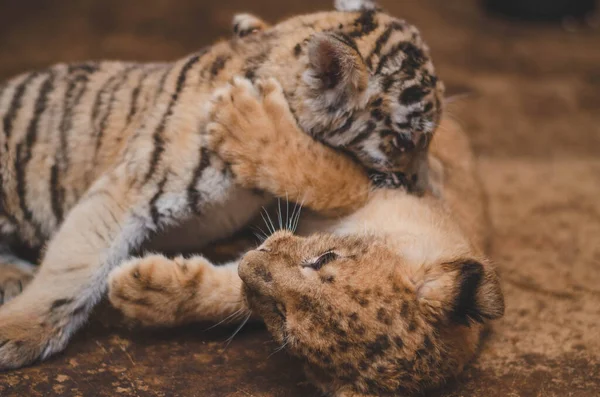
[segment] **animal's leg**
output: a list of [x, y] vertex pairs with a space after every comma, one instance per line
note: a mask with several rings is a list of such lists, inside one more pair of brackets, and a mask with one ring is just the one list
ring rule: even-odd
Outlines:
[[237, 77], [232, 85], [215, 94], [211, 116], [212, 123], [208, 124], [209, 144], [224, 160], [230, 163], [237, 182], [244, 187], [262, 189], [276, 196], [304, 203], [307, 207], [325, 214], [336, 215], [350, 213], [363, 205], [368, 198], [371, 186], [366, 172], [348, 157], [314, 140], [299, 128], [290, 110], [281, 86], [273, 79], [258, 83], [256, 88], [247, 80]]
[[[67, 216], [62, 226], [51, 241], [36, 277], [22, 294], [0, 308], [0, 369], [16, 368], [47, 357], [63, 349], [72, 335], [86, 320], [90, 311], [106, 290], [106, 280], [111, 269], [125, 258], [133, 248], [138, 247], [150, 231], [160, 227], [151, 206], [157, 187], [151, 183], [141, 188], [135, 187], [136, 181], [125, 166], [121, 166], [98, 181]], [[170, 216], [175, 217], [179, 209], [173, 205], [169, 209]], [[172, 203], [186, 202], [184, 199]]]
[[244, 37], [249, 35], [255, 33], [262, 31], [268, 28], [269, 26], [266, 22], [259, 18], [251, 14], [244, 13], [235, 15], [233, 19], [233, 33], [239, 37]]
[[216, 267], [200, 255], [189, 258], [179, 257], [172, 260], [160, 255], [149, 255], [144, 257], [130, 260], [112, 271], [109, 277], [109, 298], [112, 304], [123, 312], [125, 316], [147, 326], [173, 326], [196, 321], [231, 322], [245, 319], [251, 314], [242, 293], [242, 282], [237, 273], [238, 263], [234, 262]]
[[10, 301], [22, 292], [32, 279], [37, 268], [36, 266], [14, 255], [6, 249], [5, 250], [0, 242], [0, 306]]

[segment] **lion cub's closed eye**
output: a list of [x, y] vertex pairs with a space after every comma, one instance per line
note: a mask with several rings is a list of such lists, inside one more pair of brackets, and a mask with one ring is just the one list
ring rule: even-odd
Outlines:
[[305, 268], [311, 268], [315, 270], [320, 270], [324, 266], [329, 263], [336, 260], [339, 256], [334, 250], [329, 250], [315, 258], [309, 260], [304, 262], [302, 266]]

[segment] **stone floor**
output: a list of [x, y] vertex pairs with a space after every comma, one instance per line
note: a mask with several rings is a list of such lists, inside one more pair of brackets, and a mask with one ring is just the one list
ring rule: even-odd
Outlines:
[[[507, 307], [506, 316], [493, 326], [478, 358], [464, 374], [431, 396], [600, 396], [600, 184], [600, 31], [584, 30], [568, 33], [559, 27], [529, 26], [493, 19], [480, 12], [475, 0], [449, 1], [445, 0], [397, 1], [380, 1], [389, 11], [420, 26], [433, 51], [440, 72], [452, 94], [467, 94], [457, 97], [449, 110], [472, 135], [489, 196], [494, 229], [491, 253], [502, 271]], [[112, 310], [103, 308], [64, 353], [40, 365], [0, 375], [0, 396], [317, 396], [316, 392], [306, 384], [297, 364], [283, 353], [271, 354], [276, 348], [262, 328], [246, 328], [227, 348], [224, 342], [234, 329], [206, 330], [207, 324], [166, 331], [127, 330]], [[216, 2], [197, 0], [151, 0], [139, 1], [101, 0], [60, 1], [40, 0], [0, 1], [0, 77], [4, 78], [23, 70], [61, 61], [101, 58], [146, 60], [173, 59], [213, 41], [217, 36], [229, 34], [229, 20], [235, 11], [252, 11], [273, 21], [297, 13], [329, 8], [327, 1], [223, 0]]]

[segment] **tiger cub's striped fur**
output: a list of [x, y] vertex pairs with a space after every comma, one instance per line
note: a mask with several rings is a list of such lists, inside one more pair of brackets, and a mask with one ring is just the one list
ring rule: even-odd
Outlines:
[[[46, 70], [23, 74], [0, 86], [0, 287], [0, 346], [0, 369], [19, 367], [62, 350], [106, 290], [106, 278], [111, 269], [149, 239], [156, 247], [174, 250], [197, 249], [242, 227], [274, 195], [287, 196], [292, 200], [304, 199], [307, 206], [326, 213], [348, 213], [363, 204], [368, 194], [368, 177], [358, 163], [375, 172], [391, 174], [390, 182], [407, 175], [409, 183], [424, 173], [422, 159], [440, 116], [442, 85], [436, 78], [427, 48], [413, 26], [366, 6], [362, 11], [326, 12], [296, 17], [272, 27], [253, 17], [237, 20], [238, 37], [216, 44], [173, 63], [142, 64], [118, 62], [94, 62], [71, 65], [57, 65]], [[235, 167], [216, 153], [209, 137], [210, 101], [216, 90], [239, 74], [252, 81], [272, 77], [278, 80], [299, 126], [308, 134], [289, 139], [315, 158], [310, 180], [294, 180], [294, 172], [273, 175], [258, 167], [240, 176]], [[28, 287], [14, 299], [32, 272], [24, 261], [14, 259], [9, 250], [15, 246], [37, 251], [48, 242], [40, 270]], [[293, 159], [281, 159], [280, 167], [293, 166]], [[339, 148], [351, 156], [340, 155], [328, 147]], [[279, 183], [278, 178], [293, 178]]]

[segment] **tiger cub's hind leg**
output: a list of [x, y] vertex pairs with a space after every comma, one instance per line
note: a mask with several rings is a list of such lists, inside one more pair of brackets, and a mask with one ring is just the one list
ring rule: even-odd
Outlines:
[[251, 14], [236, 14], [233, 19], [233, 28], [234, 34], [240, 37], [244, 37], [249, 35], [255, 33], [262, 31], [268, 28], [269, 26], [266, 22], [259, 18]]
[[26, 261], [15, 256], [11, 253], [4, 250], [0, 250], [0, 306], [8, 302], [21, 293], [33, 278], [37, 267]]

